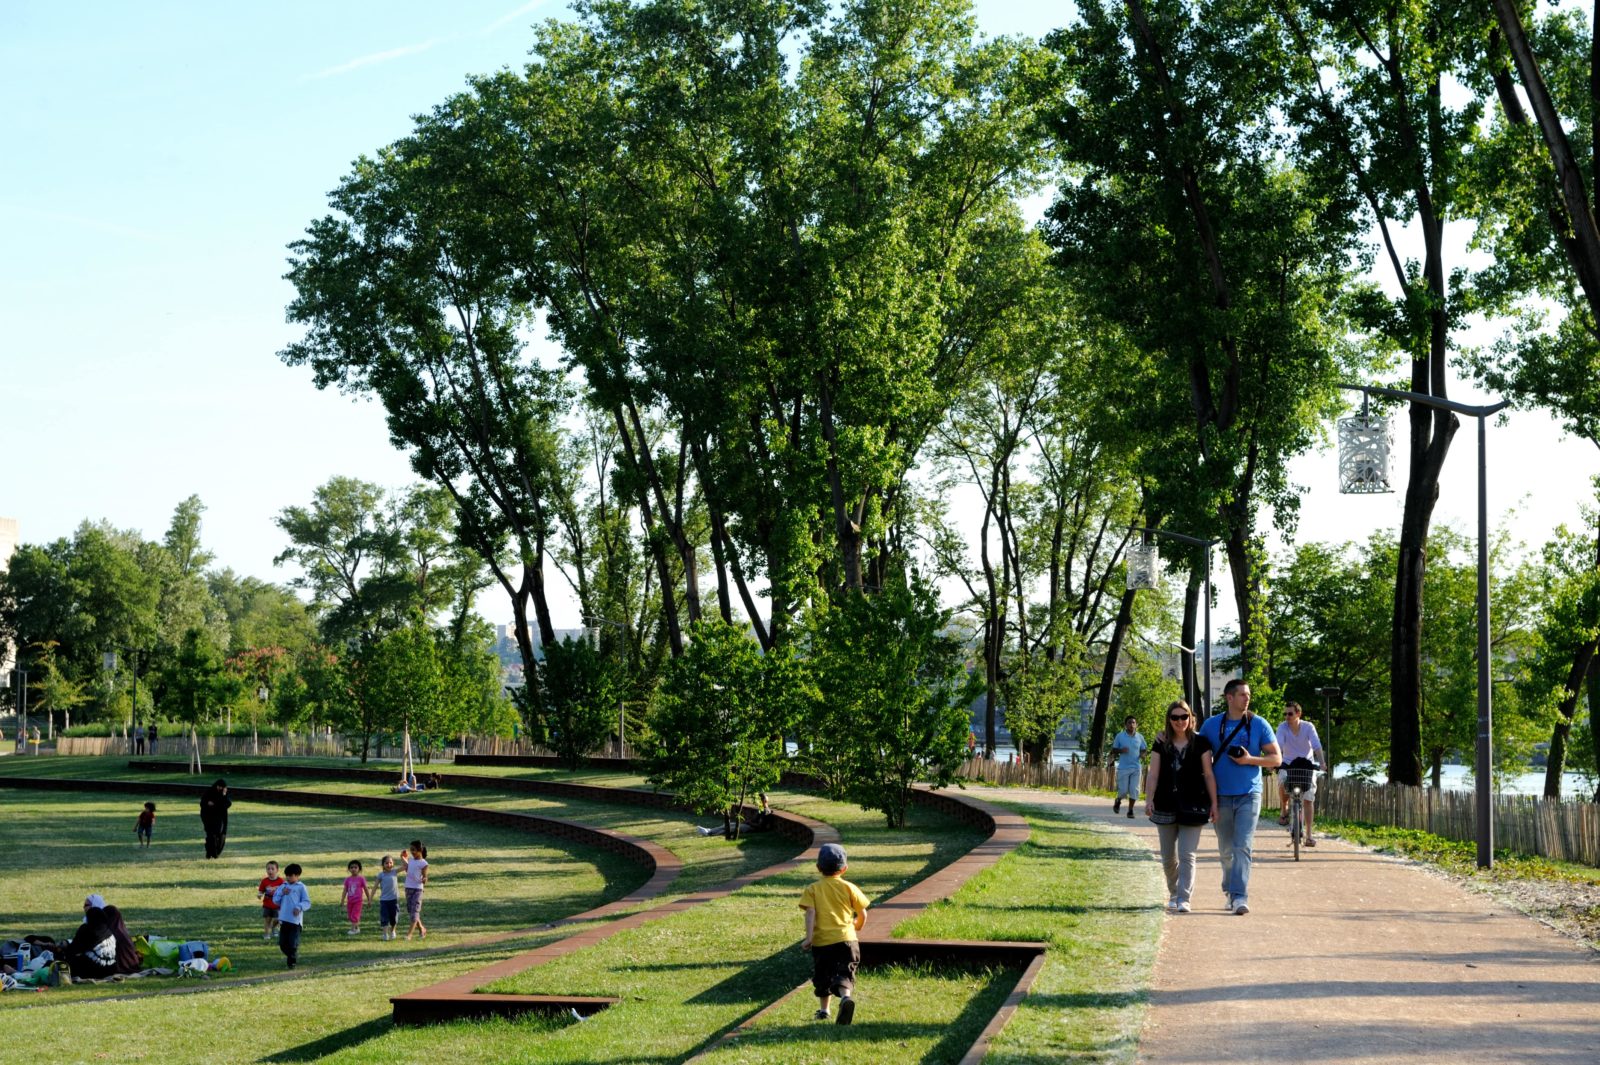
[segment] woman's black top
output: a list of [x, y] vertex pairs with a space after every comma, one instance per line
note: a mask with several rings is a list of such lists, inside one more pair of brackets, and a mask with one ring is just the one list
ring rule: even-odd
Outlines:
[[1176, 813], [1180, 810], [1180, 797], [1185, 801], [1182, 805], [1210, 807], [1210, 796], [1205, 783], [1202, 755], [1211, 750], [1211, 743], [1204, 737], [1194, 733], [1182, 749], [1175, 749], [1164, 740], [1158, 739], [1152, 752], [1159, 757], [1160, 767], [1153, 799], [1154, 808], [1158, 811]]

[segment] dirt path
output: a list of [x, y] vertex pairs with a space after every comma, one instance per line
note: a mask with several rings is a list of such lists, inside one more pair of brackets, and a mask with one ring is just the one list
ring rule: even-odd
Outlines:
[[[1153, 982], [1151, 1011], [1140, 1042], [1140, 1060], [1154, 1065], [1219, 1064], [1235, 1062], [1487, 1065], [1491, 1063], [1600, 1063], [1600, 955], [1489, 898], [1419, 868], [1327, 840], [1292, 862], [1283, 830], [1264, 823], [1256, 837], [1249, 916], [1224, 912], [1214, 835], [1204, 830], [1191, 915], [1167, 916]], [[1144, 817], [1113, 816], [1106, 800], [1025, 789], [984, 789], [986, 797], [1065, 807], [1089, 818], [1125, 828], [1157, 847], [1155, 829]]]

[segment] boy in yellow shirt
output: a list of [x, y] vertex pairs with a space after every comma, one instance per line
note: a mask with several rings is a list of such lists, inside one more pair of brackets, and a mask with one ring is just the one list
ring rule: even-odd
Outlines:
[[813, 986], [820, 1003], [814, 1019], [828, 1020], [830, 996], [839, 996], [838, 1024], [849, 1025], [853, 1018], [855, 1003], [851, 995], [854, 977], [860, 959], [857, 932], [865, 926], [868, 900], [856, 885], [842, 878], [848, 864], [845, 851], [839, 844], [828, 843], [819, 848], [817, 867], [822, 876], [803, 890], [799, 904], [805, 913], [805, 937], [800, 946], [813, 954]]

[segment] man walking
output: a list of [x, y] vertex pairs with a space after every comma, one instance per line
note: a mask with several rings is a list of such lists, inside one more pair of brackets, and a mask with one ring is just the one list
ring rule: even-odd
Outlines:
[[1222, 887], [1231, 912], [1240, 916], [1249, 913], [1248, 893], [1253, 839], [1261, 807], [1261, 769], [1279, 767], [1281, 759], [1272, 727], [1249, 711], [1251, 692], [1247, 682], [1235, 677], [1224, 688], [1226, 713], [1211, 716], [1202, 724], [1199, 734], [1210, 742], [1215, 755], [1213, 764], [1218, 802], [1215, 828], [1223, 877]]
[[1134, 818], [1134, 808], [1140, 792], [1141, 756], [1148, 746], [1139, 731], [1136, 717], [1129, 715], [1125, 720], [1124, 729], [1116, 735], [1111, 746], [1111, 751], [1116, 760], [1115, 768], [1117, 785], [1117, 794], [1113, 808], [1114, 813], [1119, 812], [1124, 795], [1128, 801], [1127, 818]]

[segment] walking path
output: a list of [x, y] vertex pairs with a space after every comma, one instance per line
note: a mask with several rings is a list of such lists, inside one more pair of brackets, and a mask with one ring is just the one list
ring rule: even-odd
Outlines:
[[[1600, 955], [1486, 896], [1422, 869], [1328, 839], [1293, 862], [1283, 830], [1265, 821], [1257, 832], [1248, 916], [1224, 911], [1214, 837], [1206, 828], [1197, 871], [1193, 913], [1166, 917], [1139, 1060], [1154, 1065], [1245, 1062], [1470, 1064], [1600, 1063]], [[1004, 788], [981, 791], [985, 797], [1068, 809], [1089, 819], [1127, 829], [1158, 850], [1155, 828], [1143, 817], [1114, 816], [1107, 800], [1063, 793]]]

